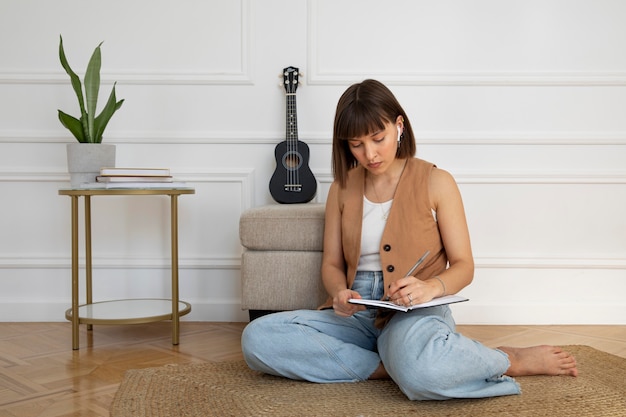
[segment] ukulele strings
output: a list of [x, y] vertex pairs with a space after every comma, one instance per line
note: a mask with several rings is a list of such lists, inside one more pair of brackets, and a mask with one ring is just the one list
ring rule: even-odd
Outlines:
[[[290, 191], [294, 191], [295, 188], [299, 188], [299, 171], [298, 167], [299, 163], [298, 142], [297, 131], [297, 121], [295, 97], [295, 86], [291, 86], [292, 90], [287, 93], [287, 128], [288, 132], [287, 145], [288, 152], [287, 163], [288, 186]], [[289, 164], [291, 162], [291, 170]]]

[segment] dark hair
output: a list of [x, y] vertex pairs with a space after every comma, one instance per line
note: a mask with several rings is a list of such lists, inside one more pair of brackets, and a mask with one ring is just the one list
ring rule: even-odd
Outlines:
[[378, 81], [369, 79], [351, 86], [343, 93], [338, 102], [335, 115], [333, 134], [332, 159], [332, 167], [334, 178], [344, 187], [347, 179], [348, 171], [359, 164], [350, 151], [348, 140], [367, 135], [385, 128], [385, 124], [395, 123], [398, 116], [402, 116], [404, 120], [404, 127], [403, 136], [397, 154], [397, 158], [406, 158], [413, 157], [416, 152], [415, 138], [409, 120], [401, 106], [393, 94], [385, 85]]

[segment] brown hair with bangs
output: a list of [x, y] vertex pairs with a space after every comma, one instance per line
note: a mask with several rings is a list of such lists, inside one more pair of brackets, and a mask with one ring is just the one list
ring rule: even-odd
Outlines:
[[351, 86], [343, 93], [338, 102], [335, 115], [333, 134], [332, 159], [333, 176], [343, 188], [347, 180], [348, 171], [358, 164], [350, 150], [348, 141], [384, 129], [386, 124], [395, 122], [400, 115], [404, 120], [404, 128], [403, 135], [396, 157], [402, 159], [412, 157], [416, 154], [415, 138], [409, 120], [401, 106], [393, 94], [385, 85], [378, 81], [369, 79]]

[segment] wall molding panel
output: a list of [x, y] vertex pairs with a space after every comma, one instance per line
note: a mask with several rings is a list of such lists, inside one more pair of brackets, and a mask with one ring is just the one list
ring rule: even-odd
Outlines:
[[[610, 44], [618, 31], [626, 38], [626, 31], [615, 17], [605, 21], [605, 30], [595, 32], [585, 31], [585, 38], [580, 38], [580, 28], [587, 20], [593, 5], [586, 3], [578, 10], [573, 10], [563, 1], [531, 2], [536, 14], [544, 14], [545, 18], [519, 22], [515, 6], [506, 11], [503, 3], [492, 0], [480, 0], [471, 4], [460, 2], [450, 5], [420, 2], [412, 7], [408, 0], [397, 0], [392, 8], [396, 10], [412, 10], [416, 13], [395, 13], [388, 19], [380, 19], [372, 31], [362, 31], [363, 20], [348, 21], [341, 18], [365, 7], [370, 8], [372, 13], [379, 16], [387, 15], [389, 6], [371, 1], [345, 1], [340, 4], [332, 3], [327, 0], [308, 0], [308, 49], [308, 83], [312, 85], [348, 85], [366, 78], [376, 78], [389, 85], [412, 86], [516, 86], [591, 87], [606, 86], [619, 87], [626, 86], [626, 62], [616, 62], [609, 46], [605, 54], [597, 52], [593, 55], [600, 67], [604, 64], [608, 68], [584, 69], [588, 64], [576, 42], [586, 41], [590, 44]], [[554, 35], [552, 18], [562, 20], [559, 37], [572, 43], [560, 46], [571, 56], [562, 57], [552, 49], [549, 41], [537, 34], [547, 32]], [[395, 40], [386, 43], [384, 48], [378, 49], [374, 60], [366, 48], [382, 33], [387, 33]], [[357, 59], [341, 59], [346, 45], [357, 49]], [[500, 51], [498, 60], [484, 51], [487, 46]], [[333, 34], [342, 31], [343, 41], [337, 43]], [[560, 8], [568, 8], [569, 19], [564, 19]], [[437, 24], [426, 21], [428, 15], [432, 19], [438, 17]], [[499, 19], [485, 20], [486, 15], [498, 16]], [[599, 1], [595, 5], [600, 8], [607, 1]], [[529, 30], [523, 38], [518, 31]], [[359, 45], [356, 36], [361, 37], [363, 45]], [[534, 25], [533, 30], [523, 25], [527, 24]]]
[[[223, 26], [229, 28], [239, 28], [236, 34], [240, 39], [239, 50], [239, 67], [235, 70], [190, 69], [182, 71], [161, 70], [150, 68], [144, 68], [129, 70], [108, 70], [104, 67], [101, 74], [102, 83], [106, 85], [116, 83], [130, 85], [252, 85], [254, 81], [253, 68], [254, 36], [253, 9], [252, 0], [238, 0], [238, 6], [241, 11], [237, 21], [230, 25], [224, 24]], [[8, 69], [0, 67], [0, 84], [17, 85], [40, 84], [69, 84], [68, 76], [61, 70], [43, 70], [30, 68]], [[212, 38], [202, 39], [209, 46], [212, 42]], [[224, 57], [218, 57], [212, 56], [212, 60], [227, 59]], [[115, 9], [115, 5], [111, 3], [110, 8]], [[227, 33], [222, 33], [223, 36], [231, 36]], [[180, 4], [181, 8], [185, 8], [185, 4]], [[229, 2], [222, 2], [223, 6]], [[146, 26], [141, 30], [146, 30]], [[68, 43], [66, 38], [64, 43]], [[151, 7], [159, 7], [155, 5]]]

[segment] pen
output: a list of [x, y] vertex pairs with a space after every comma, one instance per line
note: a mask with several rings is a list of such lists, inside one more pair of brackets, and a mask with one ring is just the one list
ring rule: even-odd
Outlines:
[[406, 276], [411, 276], [414, 271], [419, 267], [427, 257], [429, 255], [430, 251], [428, 249], [422, 256], [422, 257], [417, 260], [417, 261], [413, 266], [405, 275]]
[[[405, 276], [411, 276], [411, 275], [424, 261], [428, 256], [430, 252], [431, 251], [427, 250], [426, 251], [417, 261], [413, 266], [406, 274]], [[390, 299], [388, 295], [385, 299], [387, 301]]]

